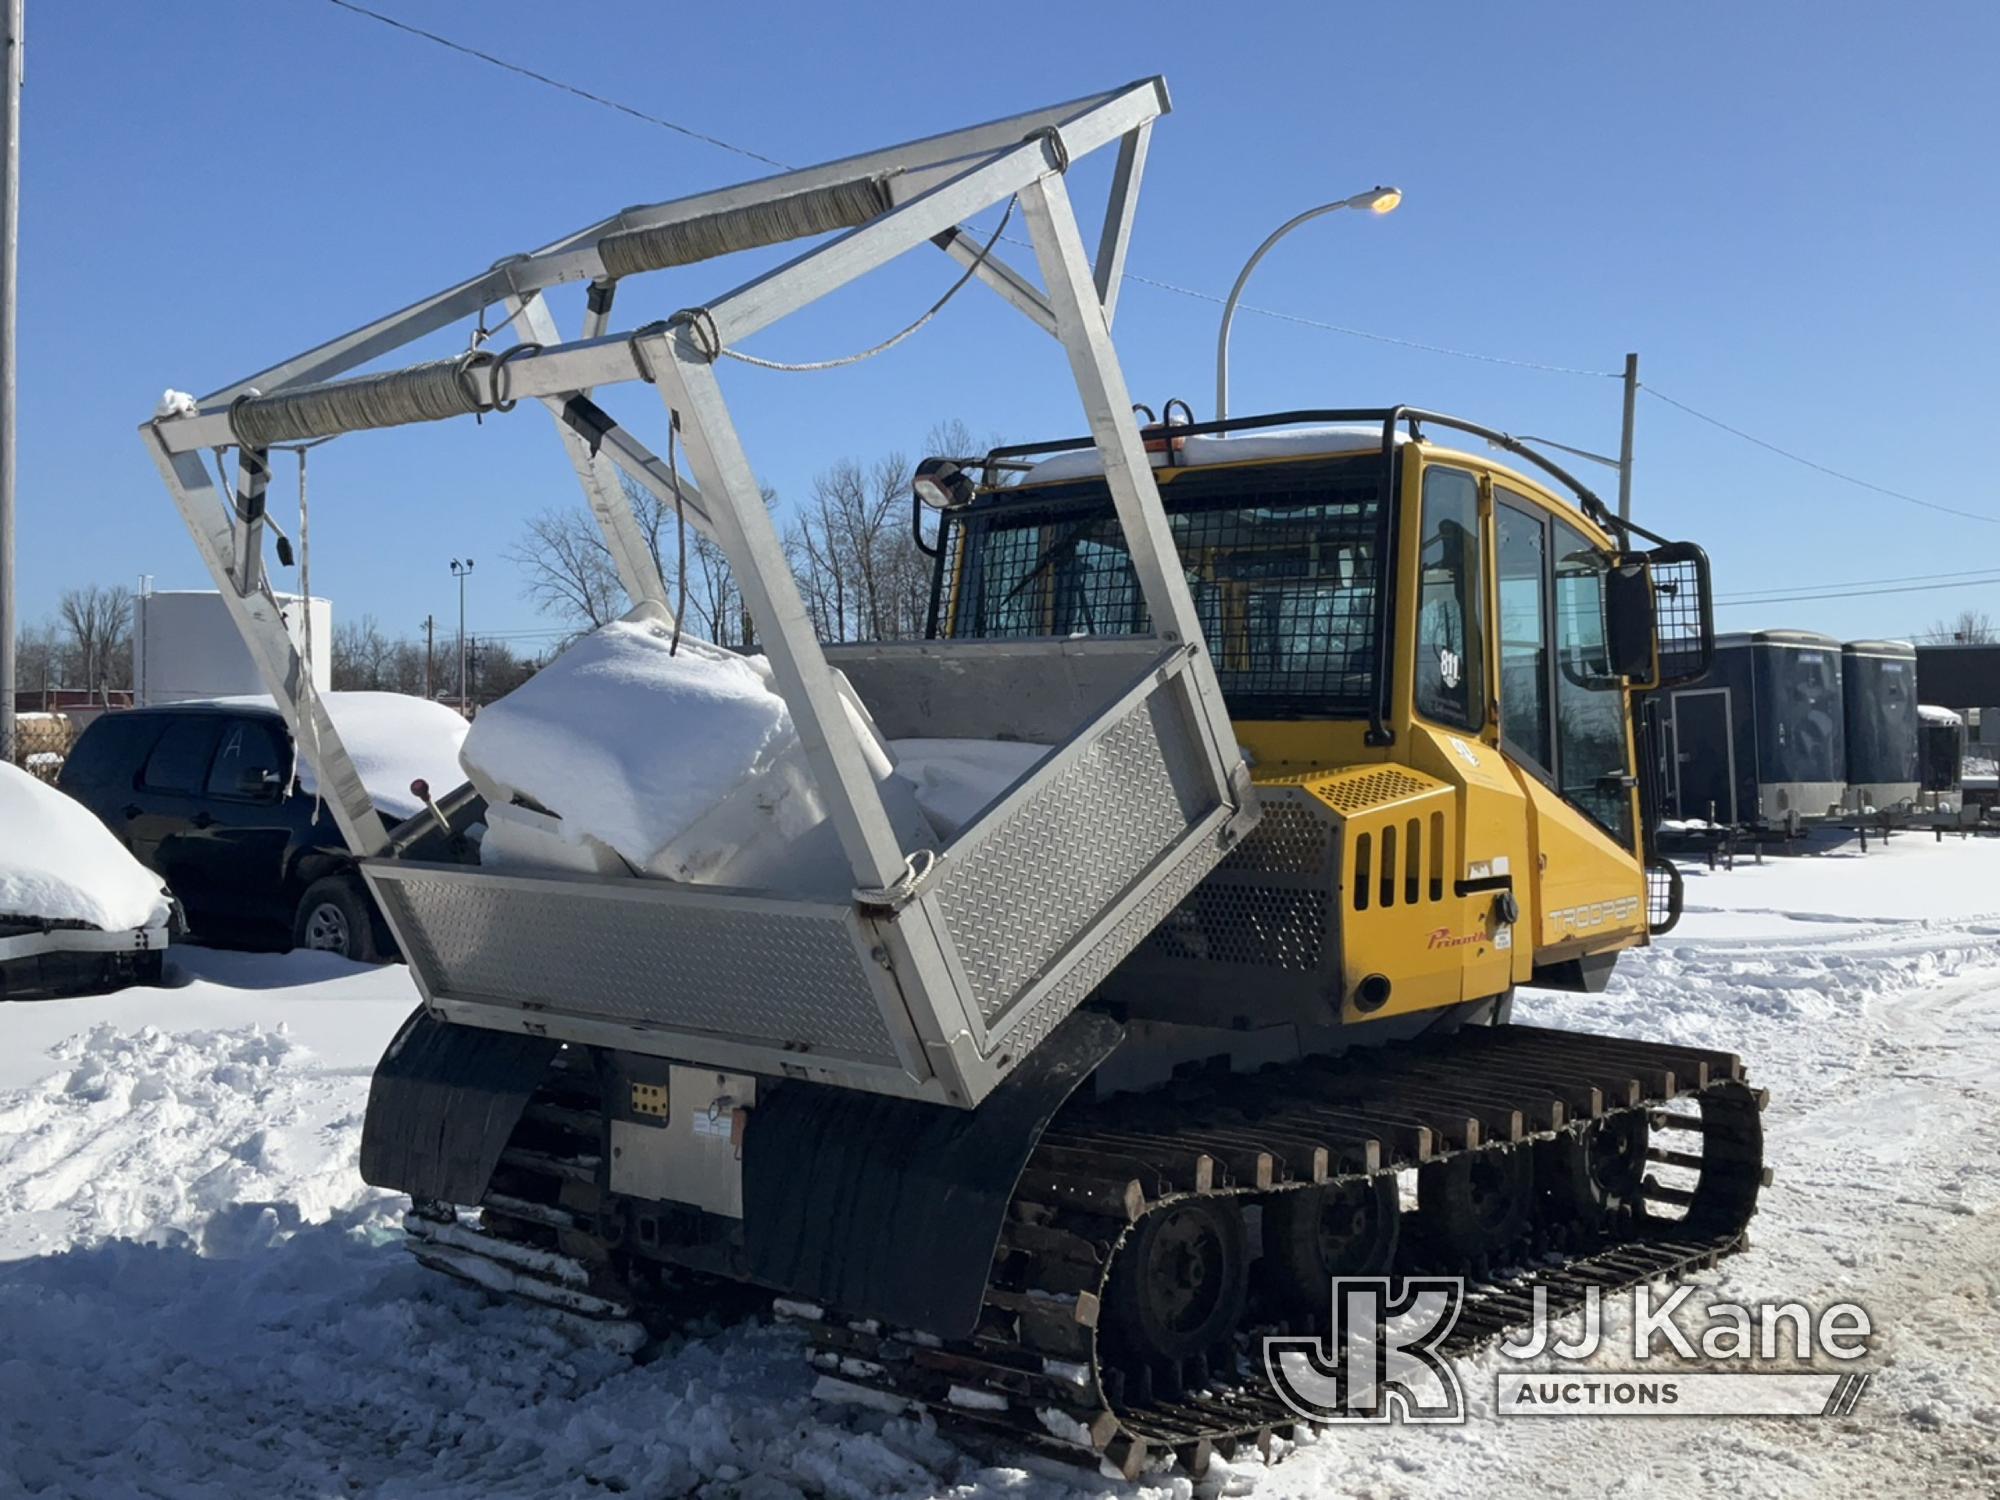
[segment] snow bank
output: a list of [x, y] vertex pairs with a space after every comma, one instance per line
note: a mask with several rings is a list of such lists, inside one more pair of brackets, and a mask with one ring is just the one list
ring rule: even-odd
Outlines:
[[[1181, 466], [1190, 466], [1377, 451], [1382, 447], [1382, 429], [1378, 426], [1324, 424], [1284, 428], [1233, 435], [1198, 435], [1185, 438], [1177, 460]], [[1093, 447], [1060, 454], [1040, 462], [1014, 479], [1016, 484], [1038, 484], [1089, 477], [1104, 473], [1101, 454]], [[1165, 451], [1149, 454], [1152, 468], [1168, 467], [1170, 457]], [[1407, 440], [1407, 433], [1399, 428], [1394, 439], [1399, 445]]]
[[[492, 863], [567, 868], [601, 863], [593, 844], [609, 849], [637, 871], [668, 879], [825, 894], [846, 890], [853, 883], [786, 706], [765, 663], [684, 634], [673, 652], [671, 628], [655, 620], [627, 619], [594, 632], [480, 715], [462, 747], [462, 764], [494, 809], [519, 801], [554, 818], [499, 817]], [[850, 702], [850, 717], [906, 852], [936, 846], [913, 791], [893, 778], [889, 756], [858, 706]]]
[[911, 738], [889, 742], [896, 759], [896, 775], [914, 788], [918, 804], [941, 838], [950, 839], [1048, 754], [1049, 746], [1034, 743], [960, 739]]
[[66, 795], [12, 764], [0, 762], [0, 915], [84, 923], [108, 931], [142, 928], [165, 921], [170, 908], [159, 877], [140, 866], [90, 811]]

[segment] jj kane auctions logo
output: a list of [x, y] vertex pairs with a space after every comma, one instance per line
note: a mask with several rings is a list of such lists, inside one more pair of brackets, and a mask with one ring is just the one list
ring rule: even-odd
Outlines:
[[[1657, 1302], [1650, 1287], [1633, 1289], [1629, 1354], [1637, 1368], [1622, 1370], [1502, 1370], [1496, 1379], [1495, 1410], [1499, 1415], [1844, 1415], [1854, 1409], [1871, 1377], [1859, 1371], [1745, 1369], [1745, 1362], [1850, 1363], [1866, 1355], [1872, 1330], [1868, 1313], [1854, 1302], [1832, 1303], [1817, 1313], [1801, 1302], [1687, 1307], [1693, 1288], [1681, 1287]], [[1264, 1341], [1265, 1372], [1281, 1398], [1300, 1416], [1319, 1423], [1463, 1423], [1468, 1412], [1460, 1377], [1446, 1348], [1469, 1297], [1460, 1278], [1334, 1278], [1327, 1337], [1273, 1336]], [[1601, 1293], [1591, 1288], [1582, 1305], [1550, 1310], [1546, 1286], [1532, 1290], [1532, 1316], [1527, 1326], [1498, 1347], [1505, 1360], [1587, 1360], [1607, 1349]], [[1555, 1337], [1553, 1322], [1580, 1311], [1582, 1327], [1572, 1339]]]

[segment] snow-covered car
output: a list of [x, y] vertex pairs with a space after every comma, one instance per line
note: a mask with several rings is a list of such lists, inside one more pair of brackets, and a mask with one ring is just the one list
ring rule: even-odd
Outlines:
[[[310, 755], [301, 753], [271, 699], [231, 698], [188, 702], [103, 714], [87, 728], [61, 770], [58, 786], [91, 810], [134, 857], [167, 881], [197, 935], [262, 945], [274, 942], [335, 952], [365, 962], [394, 955], [390, 936], [327, 810], [319, 803]], [[407, 695], [379, 692], [334, 692], [323, 698], [372, 800], [392, 827], [424, 810], [410, 788], [416, 778], [444, 790], [462, 783], [457, 751], [466, 731], [465, 719], [441, 704]]]
[[173, 902], [159, 877], [134, 860], [88, 811], [50, 785], [12, 764], [0, 762], [0, 1000], [92, 992], [159, 981], [173, 915]]

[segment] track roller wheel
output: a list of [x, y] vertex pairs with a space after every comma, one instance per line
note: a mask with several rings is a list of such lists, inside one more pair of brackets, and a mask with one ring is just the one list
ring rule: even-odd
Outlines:
[[1567, 1132], [1536, 1145], [1535, 1175], [1545, 1197], [1551, 1226], [1596, 1233], [1630, 1216], [1638, 1209], [1647, 1160], [1648, 1130], [1644, 1112], [1633, 1110], [1590, 1122], [1579, 1131]]
[[1438, 1259], [1448, 1268], [1467, 1266], [1476, 1274], [1483, 1274], [1490, 1264], [1526, 1238], [1533, 1222], [1534, 1194], [1533, 1154], [1528, 1148], [1499, 1146], [1467, 1151], [1421, 1165], [1418, 1178], [1419, 1228], [1426, 1260]]
[[1106, 1291], [1102, 1325], [1111, 1358], [1149, 1384], [1158, 1381], [1170, 1387], [1184, 1383], [1209, 1353], [1230, 1339], [1241, 1317], [1245, 1300], [1248, 1257], [1243, 1219], [1233, 1203], [1211, 1198], [1188, 1198], [1142, 1217], [1114, 1261]]
[[1400, 1234], [1400, 1204], [1394, 1175], [1384, 1174], [1377, 1177], [1281, 1193], [1266, 1201], [1263, 1208], [1263, 1248], [1272, 1290], [1292, 1310], [1314, 1318], [1328, 1313], [1329, 1283], [1335, 1277], [1387, 1276], [1393, 1265]]

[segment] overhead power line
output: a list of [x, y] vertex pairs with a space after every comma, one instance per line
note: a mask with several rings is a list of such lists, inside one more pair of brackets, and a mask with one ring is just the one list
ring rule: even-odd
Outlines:
[[[327, 0], [332, 5], [528, 79], [717, 148], [783, 170], [796, 170], [795, 165], [663, 118], [405, 22], [349, 0]], [[1618, 372], [1584, 369], [1468, 351], [1331, 323], [1242, 302], [1242, 311], [1374, 342], [1475, 361], [1552, 373], [1622, 379]], [[1225, 298], [1129, 271], [1126, 279], [1175, 294], [1219, 306]], [[1005, 233], [999, 237], [1018, 247], [1033, 249], [1031, 243]]]
[[[1622, 373], [1565, 366], [1458, 349], [1331, 323], [1296, 314], [1240, 302], [1238, 310], [1257, 313], [1270, 318], [1371, 341], [1469, 360], [1559, 374], [1620, 379]], [[1218, 305], [1225, 304], [1225, 298], [1127, 270], [1125, 279], [1186, 297]]]
[[1996, 564], [1980, 568], [1913, 575], [1900, 575], [1840, 581], [1820, 580], [1790, 588], [1749, 590], [1717, 596], [1716, 602], [1723, 603], [1776, 593], [1786, 593], [1804, 590], [1838, 590], [1850, 588], [1864, 588], [1877, 585], [1942, 580], [1973, 580], [1974, 576], [1994, 572]]
[[[659, 116], [398, 19], [349, 0], [327, 0], [334, 6], [532, 81], [721, 150], [782, 170], [795, 170], [790, 163]], [[1334, 323], [1243, 302], [1241, 310], [1276, 320], [1378, 343], [1467, 360], [1546, 373], [1595, 378], [1623, 379], [1622, 373], [1503, 356], [1439, 345]], [[1751, 444], [1834, 479], [1907, 504], [1964, 519], [2000, 526], [2000, 518], [1943, 504], [1883, 486], [1819, 462], [1724, 421], [1646, 384], [1641, 390], [1688, 415]], [[1169, 293], [1219, 306], [1226, 300], [1219, 296], [1128, 270], [1126, 279]], [[1023, 244], [1017, 237], [1002, 235], [1010, 244]]]
[[1797, 603], [1830, 598], [1847, 598], [1937, 591], [1955, 588], [2000, 584], [2000, 573], [1991, 573], [1978, 577], [1966, 578], [1951, 582], [1937, 582], [1873, 588], [1839, 588], [1816, 592], [1804, 592], [1714, 601], [1714, 607], [1720, 608]]
[[337, 7], [542, 84], [722, 150], [786, 171], [789, 165], [764, 154], [652, 114], [635, 107], [557, 79], [348, 0], [328, 0]]
[[1816, 461], [1728, 423], [1676, 399], [1648, 384], [1640, 388], [1655, 398], [1703, 422], [1720, 429], [1738, 438], [1820, 473], [1857, 487], [1919, 507], [1983, 523], [2000, 525], [2000, 518], [1945, 505], [1882, 486]]

